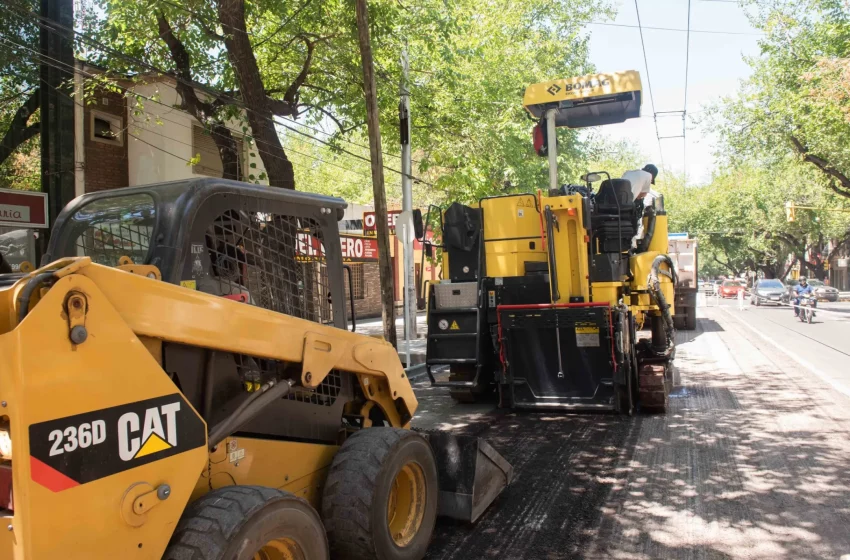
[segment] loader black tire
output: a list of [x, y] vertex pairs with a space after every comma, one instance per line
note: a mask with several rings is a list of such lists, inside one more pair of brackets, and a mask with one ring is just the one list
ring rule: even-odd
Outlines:
[[[425, 438], [416, 432], [397, 428], [379, 427], [362, 429], [348, 437], [334, 458], [323, 493], [322, 512], [332, 556], [343, 560], [420, 560], [425, 554], [434, 528], [437, 510], [438, 488], [437, 471], [433, 451]], [[420, 521], [415, 531], [408, 532], [409, 540], [401, 547], [391, 534], [388, 509], [396, 479], [404, 469], [412, 469], [422, 474], [424, 504], [417, 508], [415, 504], [410, 509]]]
[[304, 500], [286, 492], [261, 486], [231, 486], [211, 491], [190, 505], [184, 513], [163, 556], [163, 560], [245, 560], [254, 558], [257, 553], [266, 546], [278, 546], [295, 552], [292, 556], [309, 560], [326, 560], [330, 557], [327, 539], [319, 514]]

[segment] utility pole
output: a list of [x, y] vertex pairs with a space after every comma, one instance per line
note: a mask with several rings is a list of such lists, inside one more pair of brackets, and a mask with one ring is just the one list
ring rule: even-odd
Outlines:
[[364, 82], [364, 94], [366, 106], [371, 165], [379, 261], [384, 338], [397, 348], [393, 287], [393, 273], [390, 261], [389, 230], [384, 182], [382, 153], [377, 96], [370, 37], [367, 0], [355, 0], [355, 11]]
[[[40, 70], [40, 104], [42, 192], [48, 193], [48, 213], [51, 229], [62, 208], [75, 197], [75, 144], [74, 101], [72, 97], [75, 62], [71, 32], [64, 31], [74, 27], [73, 0], [41, 0], [40, 11], [43, 24], [40, 28], [40, 49], [43, 59]], [[46, 249], [49, 232], [40, 241], [42, 252]]]
[[399, 121], [400, 121], [402, 207], [401, 223], [403, 232], [404, 270], [404, 304], [405, 338], [407, 345], [408, 367], [410, 367], [410, 340], [416, 337], [416, 305], [417, 293], [415, 282], [413, 244], [414, 233], [413, 222], [412, 165], [411, 156], [408, 76], [409, 66], [406, 46], [401, 56], [402, 74], [400, 85]]

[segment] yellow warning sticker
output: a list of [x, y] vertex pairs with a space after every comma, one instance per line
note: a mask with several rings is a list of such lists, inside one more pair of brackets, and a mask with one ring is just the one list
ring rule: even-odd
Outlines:
[[599, 328], [597, 324], [588, 322], [577, 322], [575, 326], [576, 338], [576, 343], [577, 347], [599, 347], [600, 343]]
[[180, 282], [180, 286], [194, 290], [198, 289], [197, 288], [197, 282], [194, 280], [181, 280]]
[[450, 327], [450, 330], [460, 330], [460, 328], [456, 320], [454, 321], [453, 321]]

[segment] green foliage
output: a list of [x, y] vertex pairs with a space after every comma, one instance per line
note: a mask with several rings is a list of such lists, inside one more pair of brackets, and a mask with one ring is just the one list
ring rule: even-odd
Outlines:
[[[728, 98], [714, 106], [702, 121], [721, 138], [720, 158], [732, 162], [755, 162], [769, 166], [782, 163], [791, 153], [801, 159], [800, 149], [823, 159], [843, 176], [850, 176], [850, 117], [846, 85], [846, 62], [850, 54], [850, 13], [844, 0], [789, 0], [779, 3], [763, 4], [752, 22], [766, 34], [761, 43], [761, 55], [747, 60], [754, 71], [752, 76], [744, 82], [736, 97]], [[834, 183], [835, 178], [821, 172], [811, 178], [826, 188]]]
[[[487, 2], [427, 0], [409, 4], [392, 0], [370, 1], [370, 16], [385, 153], [397, 154], [398, 93], [401, 79], [400, 54], [405, 47], [409, 51], [412, 136], [417, 161], [413, 173], [436, 185], [425, 194], [440, 193], [446, 199], [474, 200], [483, 195], [534, 189], [546, 185], [547, 162], [532, 155], [530, 122], [520, 104], [525, 86], [551, 78], [584, 74], [593, 70], [588, 61], [587, 36], [581, 29], [592, 18], [608, 12], [607, 0], [532, 0], [525, 2], [498, 0]], [[247, 23], [265, 87], [271, 97], [282, 99], [303, 67], [311, 44], [313, 49], [308, 78], [297, 93], [298, 121], [331, 131], [330, 144], [351, 150], [350, 139], [365, 145], [365, 112], [352, 3], [338, 0], [287, 2], [280, 0], [246, 0]], [[191, 0], [186, 2], [99, 0], [104, 17], [89, 31], [110, 46], [160, 68], [173, 68], [167, 49], [157, 34], [156, 11], [162, 11], [193, 58], [193, 78], [213, 89], [237, 92], [237, 84], [220, 37], [232, 31], [219, 26], [213, 1]], [[565, 181], [583, 172], [586, 147], [573, 131], [560, 131], [562, 173]], [[312, 163], [298, 175], [300, 189], [321, 190], [328, 184], [351, 184], [350, 172], [331, 165], [320, 173]], [[284, 129], [295, 125], [283, 118], [281, 131], [304, 150], [315, 151], [324, 160], [333, 159], [340, 165], [359, 170], [357, 159], [325, 147], [302, 145], [317, 142], [296, 138]], [[94, 52], [94, 61], [111, 69], [143, 75], [147, 70], [122, 58]], [[398, 169], [398, 159], [387, 157], [384, 165]], [[319, 180], [323, 185], [305, 185], [304, 181]], [[291, 160], [304, 164], [296, 154]], [[387, 173], [388, 182], [398, 180]]]
[[808, 254], [825, 253], [830, 239], [843, 237], [850, 223], [848, 214], [827, 211], [799, 210], [795, 222], [787, 222], [784, 203], [791, 201], [797, 205], [828, 209], [850, 207], [842, 197], [813, 185], [818, 171], [790, 160], [776, 162], [770, 169], [758, 166], [742, 165], [717, 174], [708, 185], [697, 187], [670, 185], [663, 189], [671, 231], [686, 231], [700, 239], [700, 258], [703, 274], [710, 264], [716, 272], [718, 264], [725, 269], [725, 274], [737, 274], [745, 270], [759, 270], [769, 277], [784, 276], [788, 269], [789, 259], [802, 260]]
[[[4, 10], [0, 12], [0, 25], [3, 29], [3, 40], [0, 46], [0, 140], [7, 131], [16, 112], [39, 85], [38, 68], [32, 61], [33, 51], [39, 49], [38, 28], [34, 23], [19, 15], [13, 10], [38, 10], [38, 3], [33, 0], [9, 0], [4, 3]], [[0, 164], [0, 187], [27, 190], [40, 190], [39, 136], [22, 143], [13, 154]], [[38, 112], [30, 118], [28, 124], [38, 123]]]

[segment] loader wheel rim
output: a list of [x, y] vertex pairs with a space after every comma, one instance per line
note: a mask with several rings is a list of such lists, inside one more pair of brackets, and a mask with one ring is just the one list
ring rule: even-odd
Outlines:
[[254, 560], [306, 560], [303, 550], [294, 540], [287, 538], [279, 538], [269, 542], [254, 554]]
[[410, 462], [400, 468], [393, 482], [389, 494], [387, 508], [387, 521], [390, 534], [395, 544], [400, 547], [405, 547], [412, 541], [418, 532], [424, 519], [426, 507], [426, 481], [424, 471], [418, 463]]

